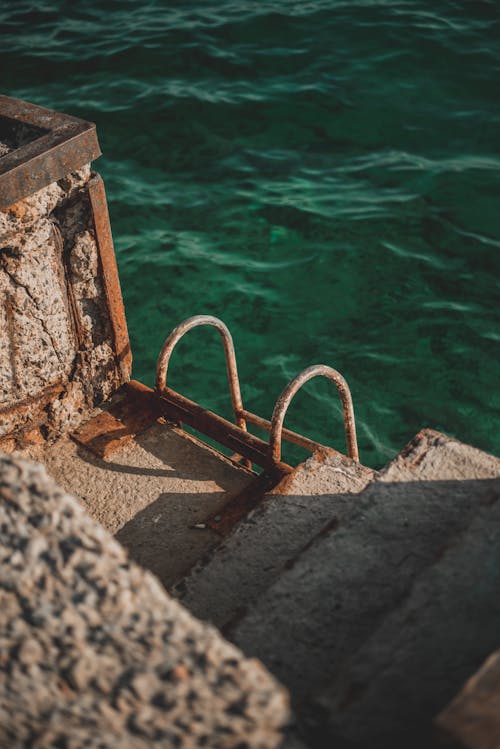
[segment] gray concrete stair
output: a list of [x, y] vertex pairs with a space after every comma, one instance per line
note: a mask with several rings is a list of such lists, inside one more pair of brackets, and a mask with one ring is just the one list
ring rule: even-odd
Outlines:
[[374, 472], [337, 453], [316, 454], [297, 467], [291, 475], [287, 476], [269, 493], [255, 510], [235, 527], [228, 537], [207, 556], [203, 557], [193, 569], [172, 591], [197, 617], [208, 620], [222, 629], [235, 623], [302, 550], [313, 541], [316, 535], [341, 522], [355, 511], [356, 496], [373, 477]]
[[[409, 601], [408, 617], [417, 616], [420, 606], [428, 606], [434, 595], [438, 600], [426, 622], [428, 637], [445, 616], [448, 598], [444, 598], [446, 574], [447, 555], [470, 534], [473, 539], [481, 526], [484, 531], [498, 520], [495, 507], [499, 494], [500, 460], [431, 430], [423, 430], [407, 448], [349, 504], [349, 511], [338, 514], [338, 520], [280, 571], [276, 579], [231, 627], [224, 632], [248, 654], [260, 658], [291, 691], [304, 736], [316, 746], [331, 746], [334, 739], [346, 746], [367, 746], [369, 732], [342, 732], [335, 720], [350, 705], [361, 705], [357, 711], [353, 708], [351, 725], [356, 728], [376, 710], [376, 702], [357, 700], [357, 669], [376, 663], [379, 650], [382, 670], [389, 664], [392, 642], [399, 647], [399, 656], [404, 662], [406, 624], [404, 604]], [[457, 662], [458, 638], [449, 642], [455, 656], [446, 652], [447, 638], [443, 636], [436, 657], [443, 656], [441, 671], [446, 676], [448, 663]], [[390, 699], [381, 724], [385, 725], [400, 703]], [[425, 639], [420, 639], [412, 656], [416, 672]], [[428, 702], [419, 717], [432, 721]], [[478, 556], [474, 574], [476, 582], [481, 558], [487, 563], [489, 558]], [[374, 650], [370, 661], [364, 654], [363, 646]], [[457, 574], [461, 564], [455, 559], [449, 562]], [[375, 666], [366, 679], [378, 679]], [[492, 577], [486, 599], [498, 580]], [[385, 621], [387, 630], [377, 638]], [[324, 744], [319, 743], [319, 736], [325, 736]], [[425, 593], [417, 593], [420, 583]], [[338, 506], [346, 506], [345, 497]], [[493, 637], [489, 622], [489, 640]]]
[[[468, 529], [456, 536], [437, 562], [422, 572], [399, 605], [386, 616], [368, 640], [347, 661], [314, 702], [319, 713], [328, 716], [327, 729], [320, 729], [333, 740], [358, 746], [369, 745], [419, 747], [432, 745], [434, 732], [432, 720], [447, 704], [464, 682], [500, 643], [500, 480], [484, 480], [484, 501]], [[413, 726], [409, 737], [408, 726]]]

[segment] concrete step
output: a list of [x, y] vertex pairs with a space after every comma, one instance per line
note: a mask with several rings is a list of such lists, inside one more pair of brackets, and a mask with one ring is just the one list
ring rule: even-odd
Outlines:
[[[322, 726], [321, 733], [330, 737], [331, 745], [346, 742], [353, 746], [415, 747], [432, 746], [434, 734], [433, 719], [447, 704], [467, 678], [479, 667], [486, 657], [500, 643], [500, 479], [483, 480], [480, 490], [483, 500], [469, 528], [454, 538], [451, 545], [436, 563], [422, 572], [399, 605], [385, 617], [374, 633], [348, 661], [314, 702], [319, 714], [328, 716], [328, 731]], [[408, 726], [413, 728], [408, 736]]]
[[[418, 576], [428, 569], [496, 496], [497, 482], [491, 481], [500, 475], [500, 460], [431, 430], [423, 430], [397, 458], [355, 499], [355, 513], [349, 515], [301, 553], [292, 565], [282, 573], [228, 634], [248, 654], [259, 658], [291, 689], [300, 722], [307, 735], [323, 731], [330, 721], [328, 701], [322, 715], [318, 716], [314, 695], [323, 694], [348, 661], [376, 631], [383, 621], [408, 595]], [[339, 707], [331, 705], [332, 717]], [[347, 702], [354, 697], [346, 695]]]
[[266, 495], [262, 503], [233, 529], [229, 536], [206, 557], [201, 560], [193, 569], [172, 591], [197, 617], [209, 620], [220, 628], [233, 624], [274, 580], [298, 553], [327, 527], [344, 521], [345, 517], [354, 511], [355, 497], [373, 477], [374, 472], [337, 453], [312, 455]]
[[116, 448], [108, 457], [100, 458], [81, 445], [68, 438], [63, 438], [36, 457], [44, 463], [50, 475], [66, 490], [78, 498], [91, 516], [98, 521], [126, 547], [135, 561], [155, 574], [167, 588], [191, 568], [199, 558], [220, 542], [219, 535], [205, 525], [205, 521], [239, 493], [256, 481], [256, 474], [235, 463], [177, 427], [157, 420], [152, 426]]

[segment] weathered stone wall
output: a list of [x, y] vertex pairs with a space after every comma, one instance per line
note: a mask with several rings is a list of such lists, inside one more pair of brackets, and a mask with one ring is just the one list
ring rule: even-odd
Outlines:
[[216, 630], [197, 621], [166, 593], [153, 576], [127, 561], [125, 551], [68, 496], [47, 477], [43, 467], [11, 456], [0, 455], [0, 746], [12, 749], [58, 747], [69, 749], [85, 746], [118, 749], [169, 747], [263, 748], [277, 746], [288, 711], [286, 694], [258, 661], [245, 659], [237, 649], [224, 641]]
[[41, 424], [45, 438], [50, 439], [80, 422], [84, 413], [111, 394], [121, 382], [114, 357], [112, 334], [103, 286], [87, 186], [91, 168], [85, 167], [0, 213], [0, 440], [16, 431], [20, 445], [23, 433]]

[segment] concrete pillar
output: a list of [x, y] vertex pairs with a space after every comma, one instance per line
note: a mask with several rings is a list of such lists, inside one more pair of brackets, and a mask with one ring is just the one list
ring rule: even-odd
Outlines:
[[94, 124], [0, 95], [0, 445], [5, 449], [24, 446], [31, 441], [53, 440], [79, 424], [96, 404], [107, 398], [130, 376], [131, 356], [102, 180], [90, 168], [90, 162], [101, 154]]

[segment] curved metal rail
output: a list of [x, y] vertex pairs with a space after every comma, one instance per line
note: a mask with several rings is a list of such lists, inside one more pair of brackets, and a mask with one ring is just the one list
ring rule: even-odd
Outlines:
[[[304, 370], [291, 381], [283, 391], [277, 401], [270, 421], [248, 411], [243, 408], [233, 340], [227, 326], [218, 318], [207, 315], [198, 315], [189, 318], [178, 325], [167, 338], [158, 357], [156, 373], [156, 390], [165, 402], [170, 402], [171, 406], [180, 419], [216, 438], [228, 446], [236, 443], [242, 446], [255, 462], [264, 467], [272, 466], [291, 470], [281, 462], [281, 443], [283, 438], [313, 452], [325, 446], [283, 427], [286, 412], [296, 392], [309, 380], [317, 376], [324, 376], [334, 382], [341, 397], [348, 456], [359, 462], [353, 406], [350, 391], [346, 381], [338, 371], [326, 365], [314, 365]], [[201, 325], [208, 325], [216, 328], [221, 336], [224, 348], [229, 387], [236, 427], [214, 413], [205, 410], [176, 393], [167, 387], [167, 375], [171, 355], [178, 341], [190, 330]], [[269, 432], [269, 444], [247, 432], [247, 421]], [[239, 461], [243, 456], [238, 452], [232, 457]], [[251, 462], [247, 456], [244, 463], [251, 468]]]
[[333, 381], [337, 388], [342, 402], [347, 453], [350, 458], [359, 462], [354, 413], [351, 394], [346, 381], [338, 371], [326, 365], [313, 365], [302, 371], [288, 384], [279, 397], [274, 408], [271, 423], [269, 443], [269, 450], [270, 458], [275, 462], [279, 462], [281, 458], [281, 444], [283, 432], [283, 423], [288, 408], [297, 391], [309, 380], [318, 376], [323, 376]]
[[205, 315], [198, 315], [186, 319], [175, 328], [166, 340], [162, 348], [158, 359], [156, 373], [156, 389], [161, 392], [165, 390], [170, 358], [174, 348], [180, 339], [193, 328], [203, 325], [208, 325], [216, 328], [221, 336], [225, 354], [227, 372], [232, 406], [236, 424], [240, 428], [246, 432], [246, 421], [243, 415], [243, 408], [235, 352], [232, 337], [228, 328], [221, 320], [213, 316]]

